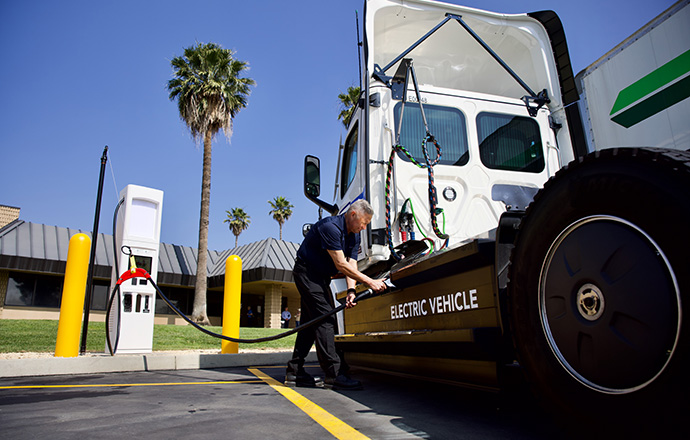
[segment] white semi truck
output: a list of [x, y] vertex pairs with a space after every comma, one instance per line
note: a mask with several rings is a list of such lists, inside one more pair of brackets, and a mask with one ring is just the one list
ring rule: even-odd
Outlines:
[[560, 413], [586, 419], [644, 412], [669, 414], [690, 390], [690, 330], [682, 306], [690, 300], [690, 151], [690, 6], [682, 0], [575, 78], [560, 18], [552, 11], [507, 15], [425, 0], [370, 0], [365, 3], [362, 94], [340, 150], [333, 203], [321, 199], [319, 159], [310, 155], [305, 160], [305, 195], [333, 215], [343, 212], [354, 199], [365, 198], [376, 212], [362, 239], [359, 268], [373, 276], [389, 276], [397, 290], [366, 300], [344, 313], [336, 343], [347, 355], [348, 362], [361, 367], [452, 382], [484, 389], [498, 389], [518, 364], [536, 393]]

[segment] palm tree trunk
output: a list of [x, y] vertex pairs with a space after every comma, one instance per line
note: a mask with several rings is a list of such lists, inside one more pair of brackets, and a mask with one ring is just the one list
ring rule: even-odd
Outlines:
[[239, 247], [238, 246], [238, 239], [239, 235], [234, 236], [236, 237], [235, 244], [235, 248]]
[[202, 177], [201, 205], [199, 225], [198, 256], [195, 287], [195, 293], [193, 305], [192, 320], [203, 325], [209, 325], [210, 323], [207, 314], [207, 272], [208, 238], [209, 212], [210, 203], [212, 136], [211, 130], [205, 132], [204, 141], [203, 168]]

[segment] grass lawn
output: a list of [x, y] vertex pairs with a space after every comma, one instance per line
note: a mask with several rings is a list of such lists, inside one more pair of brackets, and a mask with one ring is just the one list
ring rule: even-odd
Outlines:
[[[0, 320], [0, 353], [31, 352], [53, 352], [55, 348], [58, 325], [58, 320], [6, 320]], [[154, 325], [153, 344], [153, 351], [178, 350], [213, 349], [220, 349], [222, 340], [205, 334], [189, 325], [178, 326], [174, 325]], [[105, 323], [90, 322], [88, 328], [86, 352], [105, 352]], [[288, 337], [268, 342], [253, 344], [239, 344], [240, 350], [251, 348], [264, 348], [291, 349], [294, 345], [296, 334], [292, 334]], [[240, 338], [251, 339], [269, 336], [287, 331], [287, 329], [245, 328], [240, 328]], [[215, 333], [221, 333], [221, 327], [208, 326], [207, 329]]]

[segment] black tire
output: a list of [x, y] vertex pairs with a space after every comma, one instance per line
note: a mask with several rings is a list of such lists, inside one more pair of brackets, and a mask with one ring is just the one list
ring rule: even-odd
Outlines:
[[508, 290], [510, 324], [519, 362], [537, 395], [544, 398], [548, 407], [589, 434], [602, 434], [602, 428], [639, 433], [640, 423], [650, 422], [649, 430], [679, 428], [688, 409], [690, 326], [683, 325], [683, 304], [690, 302], [690, 152], [654, 149], [618, 149], [591, 154], [558, 172], [537, 195], [523, 218], [511, 259]]

